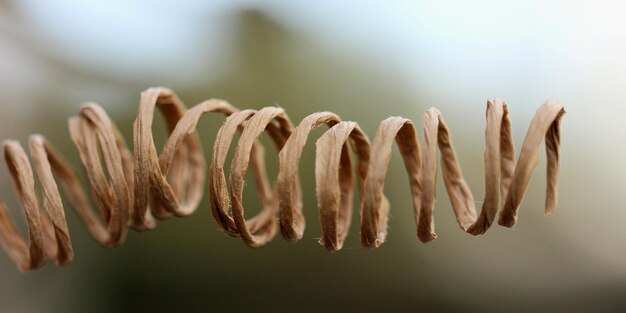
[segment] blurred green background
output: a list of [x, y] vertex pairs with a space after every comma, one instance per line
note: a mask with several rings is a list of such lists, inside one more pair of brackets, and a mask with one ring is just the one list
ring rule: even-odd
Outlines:
[[[315, 132], [305, 150], [301, 166], [307, 228], [303, 240], [294, 246], [278, 238], [262, 249], [251, 249], [217, 231], [206, 200], [192, 217], [161, 222], [153, 232], [130, 233], [124, 246], [108, 251], [91, 240], [74, 213], [66, 209], [78, 259], [66, 269], [50, 264], [38, 272], [21, 274], [5, 254], [0, 254], [0, 312], [281, 312], [378, 311], [575, 312], [624, 311], [626, 307], [626, 196], [623, 179], [626, 175], [626, 108], [622, 105], [626, 97], [626, 22], [622, 16], [626, 6], [616, 1], [527, 1], [514, 3], [495, 1], [401, 1], [385, 3], [370, 1], [263, 2], [245, 1], [20, 1], [1, 0], [0, 5], [0, 138], [26, 140], [31, 133], [43, 133], [78, 167], [80, 163], [67, 131], [66, 118], [77, 113], [82, 101], [98, 101], [121, 128], [129, 143], [139, 92], [151, 86], [172, 87], [189, 107], [207, 98], [222, 98], [241, 108], [284, 107], [295, 124], [310, 113], [330, 109], [346, 120], [355, 120], [372, 137], [380, 120], [395, 114], [420, 122], [423, 112], [433, 105], [441, 110], [449, 126], [467, 180], [480, 206], [483, 189], [482, 159], [485, 103], [491, 97], [503, 97], [509, 104], [518, 150], [534, 112], [547, 97], [560, 100], [569, 110], [563, 121], [560, 205], [555, 214], [546, 220], [542, 212], [545, 186], [544, 154], [521, 208], [519, 222], [514, 231], [496, 226], [481, 238], [464, 234], [457, 226], [442, 182], [437, 185], [436, 229], [440, 239], [426, 245], [417, 242], [408, 185], [399, 154], [395, 150], [385, 188], [392, 205], [388, 242], [376, 251], [359, 248], [357, 215], [344, 249], [331, 255], [315, 241], [320, 234], [314, 188], [314, 138], [323, 132]], [[222, 118], [215, 114], [203, 119], [198, 127], [208, 156]], [[17, 218], [21, 215], [6, 168], [0, 167], [1, 195]], [[267, 156], [271, 174], [275, 174], [276, 152], [269, 144]], [[245, 204], [249, 214], [256, 212], [254, 194], [247, 192]], [[166, 138], [159, 118], [154, 128], [158, 145]], [[16, 222], [25, 230], [21, 217]]]

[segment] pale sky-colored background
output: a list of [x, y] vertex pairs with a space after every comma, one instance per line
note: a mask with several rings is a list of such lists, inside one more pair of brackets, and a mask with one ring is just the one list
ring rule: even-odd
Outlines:
[[[439, 182], [436, 222], [439, 239], [425, 246], [417, 241], [411, 213], [407, 180], [397, 153], [392, 161], [386, 189], [392, 204], [389, 241], [377, 251], [359, 249], [357, 216], [344, 251], [330, 255], [315, 242], [319, 232], [313, 183], [314, 145], [311, 139], [302, 163], [307, 229], [303, 241], [293, 246], [279, 238], [261, 250], [250, 250], [237, 240], [217, 232], [206, 202], [193, 217], [162, 222], [153, 232], [130, 234], [127, 245], [114, 250], [103, 249], [90, 239], [72, 212], [67, 212], [78, 256], [75, 264], [60, 270], [51, 265], [39, 272], [20, 275], [6, 256], [0, 256], [0, 307], [2, 312], [59, 312], [156, 310], [185, 310], [195, 312], [222, 309], [246, 312], [256, 303], [259, 311], [403, 310], [429, 308], [441, 311], [622, 311], [626, 305], [626, 191], [626, 148], [626, 60], [626, 5], [618, 1], [470, 1], [342, 1], [291, 2], [287, 1], [6, 1], [0, 1], [0, 138], [25, 140], [31, 133], [44, 133], [78, 166], [75, 148], [70, 144], [66, 123], [84, 101], [98, 101], [120, 125], [128, 140], [140, 90], [157, 85], [172, 87], [189, 106], [211, 97], [223, 98], [244, 109], [277, 104], [285, 108], [295, 124], [312, 111], [333, 110], [347, 120], [357, 120], [371, 137], [379, 121], [391, 115], [401, 115], [420, 123], [423, 112], [432, 105], [441, 110], [449, 126], [467, 180], [479, 201], [482, 196], [482, 146], [486, 99], [502, 96], [509, 104], [518, 149], [535, 110], [547, 98], [560, 100], [568, 110], [562, 125], [561, 204], [554, 215], [546, 219], [542, 212], [545, 183], [545, 163], [541, 163], [522, 206], [516, 230], [495, 227], [485, 236], [474, 238], [457, 228], [443, 184]], [[20, 216], [5, 168], [0, 169], [1, 196]], [[199, 125], [207, 152], [220, 120], [214, 116]], [[254, 207], [254, 197], [249, 197], [246, 207]]]

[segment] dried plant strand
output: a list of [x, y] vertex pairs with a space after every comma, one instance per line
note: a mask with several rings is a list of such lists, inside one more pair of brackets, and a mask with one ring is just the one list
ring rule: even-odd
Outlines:
[[[258, 215], [246, 221], [242, 221], [243, 217], [243, 209], [241, 204], [238, 208], [238, 223], [229, 213], [231, 198], [227, 184], [224, 170], [227, 154], [237, 130], [247, 129], [248, 121], [258, 112], [254, 110], [244, 110], [229, 116], [224, 124], [219, 130], [215, 141], [210, 171], [209, 186], [212, 213], [215, 219], [225, 232], [232, 236], [241, 237], [237, 223], [246, 228], [245, 240], [251, 241], [256, 240], [266, 241], [272, 239], [276, 232], [274, 216], [276, 209], [275, 197], [271, 189], [264, 166], [263, 149], [260, 145], [254, 144], [250, 147], [241, 147], [249, 152], [255, 178], [259, 203], [262, 209]], [[278, 146], [283, 146], [284, 138], [276, 123], [266, 120], [266, 127]], [[237, 160], [233, 159], [231, 166], [239, 171], [236, 175], [242, 177], [245, 173], [248, 160], [244, 166], [240, 160], [243, 156], [239, 155]], [[275, 108], [271, 108], [270, 117], [273, 113], [285, 119], [284, 112]], [[236, 202], [241, 202], [241, 191], [233, 197]], [[256, 134], [258, 134], [259, 128], [258, 120], [255, 120]], [[253, 235], [261, 236], [263, 238], [254, 238]], [[289, 125], [287, 133], [291, 131]], [[270, 110], [265, 110], [266, 115]], [[250, 137], [250, 132], [245, 136]]]
[[[477, 215], [472, 194], [462, 175], [447, 127], [443, 120], [439, 111], [433, 108], [429, 109], [424, 116], [424, 152], [421, 159], [421, 167], [410, 160], [420, 160], [418, 150], [413, 138], [404, 136], [397, 136], [396, 140], [404, 158], [410, 182], [417, 228], [417, 236], [423, 243], [436, 239], [433, 218], [434, 210], [437, 158], [436, 149], [440, 148], [442, 173], [447, 191], [459, 226], [465, 231], [474, 235], [484, 234], [492, 224], [496, 214], [498, 205], [498, 178], [500, 182], [500, 192], [504, 201], [498, 224], [508, 227], [514, 226], [516, 221], [516, 213], [538, 161], [539, 144], [545, 135], [546, 139], [548, 186], [545, 213], [550, 214], [556, 205], [556, 188], [558, 181], [558, 163], [560, 135], [560, 120], [565, 111], [562, 105], [555, 101], [547, 101], [537, 112], [530, 126], [520, 154], [519, 162], [515, 165], [513, 142], [507, 104], [500, 99], [492, 99], [487, 104], [487, 126], [485, 140], [485, 201], [479, 217]], [[399, 124], [411, 125], [406, 121], [395, 121], [392, 117], [382, 122], [374, 141], [373, 149], [382, 159], [371, 162], [365, 185], [366, 190], [361, 210], [362, 219], [361, 240], [364, 246], [377, 247], [384, 242], [386, 235], [386, 217], [389, 208], [382, 193], [384, 177], [389, 160], [390, 150], [390, 140], [399, 130]], [[409, 156], [414, 151], [415, 157]], [[395, 127], [389, 127], [395, 123]]]
[[367, 137], [355, 122], [340, 122], [332, 127], [319, 138], [316, 145], [316, 163], [315, 167], [316, 187], [322, 232], [322, 236], [319, 242], [330, 251], [336, 251], [341, 249], [347, 236], [352, 216], [353, 189], [354, 181], [350, 156], [347, 141], [351, 144], [359, 159], [358, 168], [358, 176], [359, 188], [363, 185], [367, 172], [370, 156], [370, 145]]
[[[161, 167], [152, 135], [152, 124], [155, 108], [159, 109], [165, 118], [169, 132], [172, 133], [185, 111], [185, 107], [175, 94], [168, 90], [157, 88], [152, 88], [142, 92], [136, 120], [134, 124], [134, 149], [135, 165], [134, 178], [135, 182], [134, 191], [133, 227], [140, 230], [154, 228], [154, 222], [148, 211], [148, 195], [151, 194], [151, 213], [156, 217], [162, 219], [173, 215], [184, 216], [191, 214], [197, 206], [201, 198], [205, 166], [197, 133], [193, 133], [185, 137], [179, 147], [171, 168], [167, 167], [173, 175], [170, 180], [171, 185], [164, 181], [165, 173], [161, 172]], [[192, 199], [181, 206], [173, 197], [176, 191], [176, 198]], [[175, 153], [170, 149], [165, 149], [164, 153]], [[185, 185], [184, 178], [189, 179], [190, 183]], [[181, 194], [186, 190], [188, 194]], [[168, 160], [173, 157], [164, 157]]]
[[415, 214], [417, 218], [421, 199], [422, 187], [419, 179], [420, 167], [420, 154], [413, 124], [410, 120], [400, 117], [391, 117], [381, 122], [374, 139], [372, 150], [375, 152], [371, 159], [364, 184], [364, 193], [360, 211], [361, 217], [361, 242], [363, 246], [373, 248], [377, 247], [384, 242], [387, 232], [387, 225], [389, 209], [389, 202], [383, 193], [386, 174], [391, 158], [391, 151], [394, 138], [398, 146], [408, 174]]
[[[28, 239], [24, 239], [13, 223], [5, 204], [0, 204], [0, 242], [20, 270], [31, 270], [41, 267], [48, 257], [65, 266], [75, 258], [59, 186], [91, 236], [106, 248], [123, 244], [129, 227], [141, 231], [155, 228], [157, 219], [191, 215], [202, 201], [206, 166], [196, 125], [207, 112], [226, 115], [226, 120], [218, 132], [213, 147], [208, 183], [211, 209], [214, 219], [226, 234], [241, 238], [249, 247], [261, 247], [274, 238], [279, 227], [284, 238], [292, 242], [301, 239], [305, 227], [298, 165], [310, 132], [323, 124], [330, 128], [317, 140], [315, 169], [316, 191], [322, 234], [319, 242], [332, 252], [341, 249], [347, 236], [351, 220], [355, 177], [351, 155], [357, 156], [356, 179], [361, 196], [361, 242], [364, 247], [377, 247], [385, 242], [390, 204], [383, 192], [394, 140], [400, 152], [409, 180], [418, 238], [424, 242], [436, 239], [433, 221], [438, 148], [444, 181], [459, 227], [473, 235], [484, 234], [493, 223], [502, 202], [498, 223], [509, 228], [515, 225], [519, 206], [538, 162], [539, 146], [544, 137], [547, 157], [547, 181], [545, 213], [550, 214], [557, 205], [560, 133], [560, 121], [566, 110], [557, 101], [549, 101], [540, 107], [532, 121], [516, 162], [507, 104], [498, 98], [487, 102], [484, 161], [485, 171], [485, 200], [479, 215], [476, 210], [472, 194], [462, 175], [448, 129], [439, 111], [429, 108], [423, 119], [423, 151], [420, 150], [413, 121], [400, 117], [391, 117], [381, 122], [372, 144], [356, 122], [343, 121], [332, 112], [314, 113], [303, 119], [295, 129], [283, 109], [275, 107], [241, 111], [222, 100], [210, 99], [187, 110], [172, 90], [160, 87], [147, 89], [141, 95], [133, 136], [134, 152], [130, 151], [117, 128], [100, 106], [92, 103], [85, 104], [78, 115], [69, 119], [70, 136], [77, 148], [88, 181], [91, 198], [100, 216], [94, 211], [78, 177], [61, 154], [41, 135], [30, 136], [29, 144], [33, 166], [21, 145], [13, 140], [4, 142], [5, 159], [18, 194], [28, 229]], [[256, 139], [266, 131], [279, 150], [279, 169], [275, 185], [270, 184], [265, 167], [264, 148]], [[253, 171], [260, 213], [246, 220], [243, 204], [244, 177], [250, 165]], [[153, 140], [152, 123], [156, 109], [164, 115], [169, 135], [160, 155]], [[238, 131], [240, 135], [231, 160], [228, 181], [225, 169], [229, 151]], [[41, 202], [35, 190], [35, 175], [41, 187]]]
[[279, 154], [279, 171], [276, 183], [279, 189], [278, 195], [279, 201], [280, 223], [280, 227], [283, 238], [289, 241], [294, 242], [302, 238], [305, 225], [305, 221], [302, 212], [301, 190], [300, 181], [298, 174], [299, 162], [310, 132], [316, 128], [324, 124], [331, 127], [342, 121], [338, 116], [331, 112], [318, 112], [305, 117], [292, 133], [287, 142]]
[[[242, 198], [244, 182], [244, 176], [247, 170], [250, 158], [250, 155], [253, 144], [261, 133], [267, 128], [267, 130], [279, 150], [283, 147], [285, 142], [292, 131], [291, 123], [282, 109], [271, 107], [266, 107], [257, 112], [248, 121], [243, 130], [231, 163], [230, 181], [232, 212], [233, 218], [238, 231], [245, 243], [251, 247], [259, 247], [270, 241], [274, 236], [276, 232], [275, 221], [274, 216], [276, 215], [278, 207], [275, 195], [267, 187], [259, 191], [263, 193], [262, 205], [264, 209], [254, 221], [252, 219], [250, 228], [247, 222], [244, 218], [244, 211]], [[255, 226], [261, 224], [259, 234], [254, 234]], [[263, 170], [262, 177], [266, 177], [266, 173]], [[276, 120], [276, 124], [272, 123], [272, 120]]]

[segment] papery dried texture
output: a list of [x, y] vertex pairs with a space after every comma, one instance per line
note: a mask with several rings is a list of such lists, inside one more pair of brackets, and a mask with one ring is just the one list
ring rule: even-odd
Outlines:
[[278, 195], [280, 212], [281, 232], [285, 239], [294, 242], [302, 238], [305, 225], [304, 218], [302, 212], [301, 189], [298, 171], [299, 162], [310, 132], [314, 129], [325, 124], [331, 127], [335, 125], [341, 121], [339, 117], [333, 113], [329, 112], [319, 112], [310, 115], [303, 119], [296, 129], [295, 129], [287, 142], [279, 154], [279, 171], [276, 184], [279, 191]]
[[[240, 111], [224, 101], [213, 99], [201, 103], [188, 110], [171, 90], [164, 88], [151, 88], [142, 93], [133, 133], [134, 153], [129, 150], [116, 127], [101, 107], [93, 103], [85, 104], [78, 115], [69, 120], [70, 133], [79, 153], [89, 184], [92, 199], [99, 211], [100, 219], [96, 216], [77, 176], [59, 152], [41, 135], [31, 136], [30, 147], [34, 170], [22, 146], [16, 141], [4, 142], [5, 157], [25, 214], [29, 234], [28, 243], [13, 224], [4, 205], [0, 206], [0, 242], [21, 270], [30, 270], [43, 266], [47, 255], [63, 266], [75, 258], [57, 181], [92, 237], [107, 248], [123, 244], [129, 226], [140, 231], [156, 227], [155, 219], [192, 215], [202, 199], [206, 167], [196, 126], [200, 118], [206, 113], [214, 112], [227, 116], [215, 139], [208, 180], [211, 212], [224, 233], [241, 238], [250, 247], [261, 247], [277, 234], [276, 215], [280, 218], [281, 235], [293, 243], [301, 238], [305, 227], [298, 170], [298, 164], [310, 132], [324, 123], [330, 127], [317, 141], [315, 176], [322, 235], [319, 242], [331, 251], [342, 249], [351, 223], [354, 182], [351, 153], [358, 157], [356, 175], [361, 197], [361, 242], [364, 247], [378, 247], [386, 240], [389, 203], [383, 192], [394, 139], [399, 149], [408, 174], [419, 240], [426, 242], [436, 238], [433, 220], [437, 158], [436, 149], [440, 149], [443, 177], [459, 226], [473, 235], [482, 234], [492, 225], [501, 199], [503, 204], [498, 223], [509, 227], [515, 224], [517, 211], [537, 163], [540, 143], [545, 136], [548, 166], [548, 180], [545, 213], [551, 213], [557, 204], [557, 195], [560, 135], [560, 120], [565, 111], [557, 101], [547, 101], [537, 112], [531, 124], [516, 165], [510, 121], [506, 104], [497, 98], [487, 103], [485, 142], [485, 200], [479, 216], [476, 212], [473, 197], [462, 175], [446, 124], [436, 109], [429, 109], [423, 117], [424, 149], [421, 155], [413, 121], [400, 117], [392, 117], [382, 121], [372, 144], [355, 122], [344, 122], [332, 112], [314, 113], [307, 117], [294, 129], [284, 110], [276, 107]], [[256, 139], [266, 131], [279, 149], [279, 170], [276, 185], [272, 187], [265, 170], [264, 149]], [[244, 218], [243, 195], [244, 177], [251, 164], [261, 213], [249, 219]], [[170, 135], [159, 155], [152, 136], [152, 124], [155, 108], [163, 113]], [[229, 181], [224, 169], [232, 141], [241, 133], [231, 161]], [[35, 172], [42, 189], [42, 205], [35, 191], [35, 177]]]
[[[246, 244], [252, 247], [259, 247], [270, 241], [276, 233], [275, 216], [278, 211], [278, 205], [275, 194], [271, 191], [268, 184], [260, 184], [263, 188], [258, 191], [263, 209], [259, 215], [249, 221], [244, 220], [244, 211], [242, 198], [244, 181], [244, 176], [247, 170], [254, 142], [263, 131], [266, 129], [280, 151], [292, 131], [291, 123], [281, 108], [268, 107], [256, 112], [248, 121], [243, 130], [233, 157], [231, 164], [230, 182], [232, 213], [238, 232]], [[262, 163], [257, 168], [262, 170], [256, 177], [262, 177], [266, 181], [266, 174]]]
[[[474, 235], [484, 234], [492, 224], [497, 212], [499, 192], [504, 200], [498, 224], [508, 227], [515, 225], [517, 211], [538, 161], [539, 144], [545, 135], [548, 165], [547, 176], [548, 184], [545, 212], [551, 213], [556, 205], [556, 191], [558, 180], [558, 163], [560, 136], [560, 120], [565, 111], [562, 105], [555, 101], [547, 101], [537, 112], [530, 126], [517, 165], [514, 158], [514, 148], [507, 105], [500, 99], [489, 100], [487, 106], [487, 126], [485, 138], [485, 200], [479, 218], [477, 215], [472, 194], [462, 175], [447, 127], [439, 111], [433, 108], [429, 109], [424, 116], [423, 126], [424, 136], [424, 151], [419, 165], [419, 153], [414, 139], [399, 141], [403, 136], [395, 136], [402, 124], [410, 125], [408, 121], [404, 121], [393, 118], [382, 121], [374, 141], [373, 151], [385, 155], [379, 160], [373, 156], [365, 183], [366, 189], [361, 210], [362, 219], [361, 240], [364, 246], [377, 247], [384, 242], [386, 235], [386, 216], [388, 212], [388, 205], [383, 196], [383, 182], [390, 155], [390, 138], [394, 136], [402, 153], [409, 176], [417, 227], [417, 236], [424, 243], [436, 238], [433, 219], [437, 160], [436, 148], [440, 149], [442, 169], [445, 185], [459, 226], [464, 230]], [[415, 154], [412, 162], [410, 154]], [[500, 180], [500, 190], [498, 190], [498, 180]]]
[[347, 236], [352, 216], [353, 189], [354, 181], [350, 156], [347, 143], [349, 142], [355, 151], [359, 159], [358, 166], [358, 180], [360, 188], [366, 178], [370, 155], [370, 146], [367, 137], [355, 122], [340, 122], [331, 128], [318, 139], [316, 147], [316, 164], [315, 168], [316, 184], [316, 191], [322, 227], [322, 237], [319, 242], [332, 252], [341, 249]]

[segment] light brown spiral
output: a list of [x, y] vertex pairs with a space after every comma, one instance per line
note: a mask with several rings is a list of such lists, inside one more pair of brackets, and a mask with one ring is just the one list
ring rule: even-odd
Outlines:
[[[74, 253], [57, 182], [92, 237], [106, 247], [113, 247], [124, 243], [128, 227], [141, 231], [155, 228], [155, 219], [191, 215], [202, 201], [206, 166], [196, 126], [202, 114], [216, 112], [227, 116], [215, 139], [209, 174], [209, 194], [213, 216], [225, 233], [242, 239], [250, 247], [260, 247], [272, 240], [279, 228], [284, 238], [293, 242], [301, 238], [305, 227], [298, 170], [298, 163], [310, 132], [323, 124], [330, 128], [317, 141], [315, 173], [319, 212], [322, 229], [321, 244], [331, 251], [341, 249], [350, 228], [354, 182], [351, 152], [357, 156], [356, 178], [361, 196], [361, 242], [364, 247], [378, 247], [385, 241], [389, 208], [383, 189], [394, 139], [398, 147], [408, 173], [418, 237], [423, 243], [435, 239], [433, 217], [438, 148], [440, 152], [443, 177], [459, 226], [465, 231], [474, 235], [484, 234], [494, 221], [501, 198], [503, 204], [498, 223], [509, 228], [515, 224], [517, 211], [538, 161], [540, 143], [545, 138], [547, 158], [547, 183], [545, 213], [552, 212], [557, 203], [560, 132], [560, 120], [565, 110], [557, 101], [548, 101], [540, 107], [532, 121], [516, 162], [507, 104], [498, 98], [487, 102], [484, 162], [485, 170], [485, 196], [480, 216], [476, 211], [472, 194], [462, 176], [446, 124], [436, 109], [429, 109], [423, 118], [424, 148], [420, 151], [413, 121], [400, 117], [391, 117], [381, 122], [371, 147], [367, 137], [355, 122], [343, 121], [334, 113], [322, 112], [309, 115], [295, 128], [282, 108], [268, 107], [258, 110], [239, 110], [222, 100], [207, 100], [188, 110], [171, 90], [164, 88], [150, 88], [142, 93], [134, 128], [134, 154], [129, 150], [117, 128], [100, 106], [88, 102], [69, 123], [71, 137], [77, 148], [88, 179], [92, 199], [101, 214], [97, 217], [77, 176], [59, 152], [41, 135], [30, 136], [29, 144], [34, 171], [26, 152], [17, 141], [4, 142], [5, 159], [15, 184], [28, 226], [28, 241], [21, 236], [4, 205], [0, 205], [0, 243], [21, 270], [38, 269], [49, 256], [61, 266], [74, 260]], [[264, 164], [263, 147], [255, 141], [266, 131], [279, 149], [279, 171], [274, 188], [269, 182]], [[251, 164], [261, 212], [251, 219], [245, 219], [242, 198], [245, 174]], [[155, 108], [165, 117], [170, 136], [159, 155], [153, 140], [152, 125]], [[224, 167], [231, 144], [238, 130], [241, 134], [231, 161], [230, 178], [226, 179]], [[41, 202], [35, 191], [35, 172], [41, 187]], [[275, 222], [278, 213], [280, 226]]]

